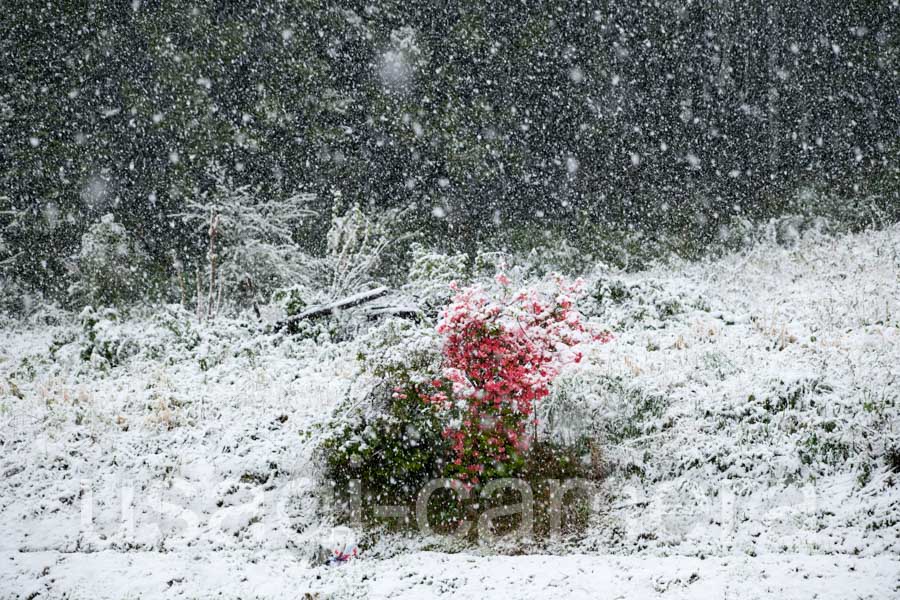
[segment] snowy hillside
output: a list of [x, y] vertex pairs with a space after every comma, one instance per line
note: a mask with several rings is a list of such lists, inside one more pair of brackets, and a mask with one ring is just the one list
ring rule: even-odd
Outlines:
[[361, 397], [372, 383], [357, 363], [362, 334], [347, 340], [260, 333], [255, 325], [223, 319], [201, 324], [177, 306], [121, 321], [110, 314], [40, 312], [27, 324], [6, 322], [0, 360], [0, 598], [75, 598], [494, 597], [580, 597], [881, 598], [900, 596], [900, 227], [836, 238], [812, 234], [785, 245], [769, 241], [714, 261], [659, 265], [634, 274], [598, 266], [589, 274], [584, 312], [614, 332], [614, 341], [594, 347], [580, 368], [558, 381], [546, 408], [559, 407], [552, 436], [578, 430], [597, 436], [607, 469], [588, 530], [579, 538], [477, 546], [404, 534], [360, 532], [360, 558], [327, 567], [314, 560], [319, 541], [329, 539], [334, 524], [317, 500], [321, 471], [315, 460], [318, 428], [344, 398]]

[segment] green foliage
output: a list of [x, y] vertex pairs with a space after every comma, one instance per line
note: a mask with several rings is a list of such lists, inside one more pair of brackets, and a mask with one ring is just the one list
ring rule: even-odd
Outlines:
[[612, 324], [615, 329], [629, 328], [649, 319], [664, 321], [684, 312], [687, 308], [704, 309], [706, 305], [702, 298], [689, 296], [683, 293], [674, 294], [653, 281], [646, 281], [639, 284], [630, 284], [622, 279], [599, 279], [590, 293], [590, 297], [593, 302], [592, 312], [599, 315], [614, 314], [619, 317], [618, 322]]
[[601, 305], [607, 301], [614, 304], [621, 304], [632, 296], [631, 290], [625, 283], [620, 280], [600, 280], [592, 294], [595, 300]]
[[410, 265], [405, 289], [414, 295], [422, 308], [432, 311], [447, 304], [452, 296], [451, 283], [456, 282], [463, 284], [469, 279], [468, 264], [468, 256], [462, 253], [449, 255], [428, 250], [421, 243], [413, 243], [410, 248]]
[[600, 474], [590, 463], [586, 439], [582, 439], [578, 445], [566, 446], [549, 442], [538, 442], [527, 454], [523, 477], [532, 488], [535, 498], [535, 535], [541, 537], [551, 532], [551, 503], [561, 501], [561, 534], [576, 534], [584, 531], [588, 525], [591, 498], [584, 489], [569, 491], [564, 498], [556, 498], [555, 494], [560, 493], [553, 488], [551, 481], [563, 482], [570, 480], [595, 481]]
[[[487, 243], [483, 244], [482, 252], [475, 257], [475, 271], [483, 274], [492, 275], [498, 261], [491, 259], [490, 251], [498, 246], [506, 252], [492, 256], [509, 261], [514, 256], [516, 265], [521, 265], [528, 268], [530, 273], [538, 278], [556, 272], [572, 276], [585, 274], [598, 262], [615, 262], [611, 257], [596, 252], [596, 238], [592, 238], [590, 242], [578, 235], [582, 224], [574, 228], [569, 225], [542, 221], [535, 222], [524, 220], [505, 224], [502, 231], [498, 233], [496, 244]], [[597, 235], [603, 235], [602, 231], [598, 229]]]
[[818, 431], [813, 430], [806, 433], [801, 440], [798, 447], [798, 453], [802, 463], [808, 465], [815, 463], [820, 463], [833, 466], [843, 465], [851, 457], [851, 448], [848, 443], [843, 440], [841, 432], [829, 431], [822, 429]]
[[[179, 305], [169, 305], [165, 311], [155, 312], [152, 318], [152, 323], [168, 334], [165, 339], [159, 341], [167, 351], [178, 350], [192, 351], [201, 345], [202, 339], [201, 335], [197, 328], [196, 316]], [[161, 356], [166, 353], [161, 351], [157, 355]]]
[[[6, 67], [0, 97], [0, 193], [22, 215], [16, 228], [5, 232], [13, 275], [44, 292], [64, 294], [63, 275], [85, 232], [100, 215], [110, 211], [145, 242], [148, 257], [161, 272], [171, 263], [170, 249], [178, 248], [189, 272], [204, 262], [206, 247], [194, 229], [169, 217], [216, 183], [207, 168], [214, 160], [228, 167], [238, 186], [258, 186], [260, 198], [281, 198], [297, 188], [317, 192], [315, 225], [302, 231], [304, 249], [315, 255], [324, 249], [334, 188], [373, 209], [416, 207], [394, 233], [421, 230], [432, 245], [471, 252], [474, 247], [553, 248], [535, 241], [549, 228], [595, 259], [633, 270], [673, 248], [683, 256], [697, 256], [737, 219], [762, 220], [792, 209], [790, 198], [799, 185], [823, 185], [838, 206], [854, 204], [853, 227], [898, 218], [898, 44], [891, 3], [851, 3], [838, 10], [823, 0], [797, 7], [786, 0], [729, 12], [708, 0], [682, 7], [667, 3], [605, 3], [587, 10], [556, 0], [538, 10], [524, 10], [512, 0], [486, 4], [380, 0], [367, 7], [284, 1], [251, 11], [245, 3], [115, 2], [12, 2], [0, 49]], [[786, 38], [829, 41], [829, 46], [784, 44]]]
[[354, 326], [342, 315], [324, 316], [316, 318], [304, 319], [290, 323], [286, 330], [295, 340], [312, 340], [318, 343], [334, 342], [344, 340], [354, 335]]
[[111, 308], [96, 310], [89, 306], [82, 310], [80, 316], [82, 331], [81, 350], [80, 355], [83, 361], [92, 363], [102, 368], [110, 368], [116, 366], [125, 359], [139, 352], [139, 346], [131, 337], [116, 335], [115, 327], [119, 320], [119, 312]]
[[115, 222], [113, 214], [106, 214], [99, 222], [92, 225], [82, 238], [80, 251], [77, 257], [78, 279], [69, 291], [78, 305], [111, 306], [121, 307], [143, 296], [146, 290], [145, 271], [147, 264], [147, 257], [143, 250], [132, 238], [122, 224]]
[[[420, 492], [430, 480], [446, 476], [448, 446], [441, 433], [441, 426], [433, 413], [412, 393], [405, 398], [390, 400], [385, 412], [338, 427], [321, 447], [326, 477], [336, 493], [335, 513], [341, 521], [359, 517], [368, 526], [386, 525], [400, 529], [414, 528], [416, 501]], [[534, 503], [534, 534], [538, 539], [554, 533], [554, 503], [560, 504], [561, 533], [572, 534], [585, 530], [590, 512], [590, 498], [584, 488], [575, 487], [560, 501], [555, 495], [567, 480], [577, 479], [588, 483], [594, 474], [583, 457], [572, 448], [547, 441], [537, 444], [503, 469], [494, 473], [494, 477], [513, 477], [523, 479], [532, 491]], [[468, 538], [473, 543], [477, 538], [477, 529], [474, 525], [485, 511], [521, 502], [519, 491], [506, 488], [485, 498], [478, 494], [491, 478], [486, 470], [481, 485], [474, 488], [469, 499], [462, 502], [452, 490], [438, 490], [431, 496], [427, 509], [429, 523], [437, 533], [452, 534], [462, 518], [472, 522]], [[501, 536], [519, 527], [521, 514], [494, 519], [492, 533]], [[408, 520], [400, 521], [378, 513], [377, 506], [401, 506], [407, 509]], [[357, 492], [355, 485], [360, 485], [361, 505], [355, 505], [351, 497]]]
[[295, 286], [279, 289], [274, 292], [272, 296], [272, 303], [285, 311], [286, 316], [293, 316], [299, 314], [308, 307], [307, 301], [310, 293], [308, 289], [304, 286], [295, 285]]
[[[442, 476], [447, 449], [440, 424], [434, 413], [413, 393], [404, 398], [381, 399], [384, 410], [371, 416], [361, 415], [351, 424], [340, 424], [322, 447], [327, 477], [334, 484], [338, 494], [348, 494], [351, 480], [361, 481], [363, 497], [363, 517], [370, 523], [376, 518], [371, 509], [377, 505], [403, 505], [413, 507], [419, 490], [431, 479]], [[345, 518], [350, 507], [344, 496], [338, 503], [339, 511]]]

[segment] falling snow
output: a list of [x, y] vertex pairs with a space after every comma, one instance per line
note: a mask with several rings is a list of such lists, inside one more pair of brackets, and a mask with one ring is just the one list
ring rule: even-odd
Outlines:
[[[136, 0], [124, 3], [24, 2], [6, 6], [0, 60], [0, 325], [7, 343], [0, 348], [0, 595], [4, 598], [562, 597], [887, 598], [897, 596], [900, 447], [897, 366], [900, 361], [900, 6], [897, 2], [609, 3], [588, 8], [563, 2], [282, 3], [159, 3]], [[409, 473], [454, 477], [443, 490], [473, 494], [446, 522], [490, 523], [490, 501], [477, 496], [501, 475], [590, 480], [589, 504], [559, 535], [444, 537], [404, 523], [359, 522], [335, 500], [340, 478], [370, 467], [400, 496], [392, 514], [415, 501]], [[490, 343], [573, 326], [571, 314], [604, 334], [577, 348], [577, 367], [557, 373], [551, 357], [569, 338], [519, 363]], [[438, 325], [454, 297], [476, 288], [492, 301], [470, 307], [479, 345], [457, 362], [488, 370], [451, 375]], [[450, 408], [437, 431], [431, 405], [400, 402], [411, 390]], [[447, 439], [466, 430], [468, 463], [453, 466]], [[536, 299], [556, 288], [547, 306]]]

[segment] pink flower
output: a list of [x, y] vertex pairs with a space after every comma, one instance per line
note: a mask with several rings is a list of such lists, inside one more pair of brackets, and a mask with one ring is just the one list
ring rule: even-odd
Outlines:
[[[451, 442], [451, 472], [462, 478], [468, 477], [468, 473], [482, 473], [484, 457], [502, 462], [518, 451], [526, 451], [530, 444], [528, 425], [537, 422], [534, 418], [537, 403], [549, 395], [552, 383], [565, 367], [582, 359], [584, 354], [576, 347], [583, 343], [606, 342], [612, 338], [608, 332], [598, 332], [584, 322], [574, 307], [575, 299], [580, 293], [582, 282], [568, 284], [557, 275], [555, 294], [545, 294], [533, 289], [523, 290], [511, 295], [504, 292], [502, 299], [493, 298], [481, 287], [455, 288], [456, 294], [450, 304], [442, 311], [437, 330], [444, 340], [442, 377], [431, 380], [431, 387], [441, 390], [432, 394], [425, 391], [426, 383], [417, 393], [424, 400], [443, 409], [442, 418], [450, 419], [442, 435]], [[506, 289], [510, 284], [510, 279], [500, 272], [495, 280]], [[447, 383], [451, 384], [452, 394], [445, 393]], [[473, 484], [478, 478], [469, 477]]]

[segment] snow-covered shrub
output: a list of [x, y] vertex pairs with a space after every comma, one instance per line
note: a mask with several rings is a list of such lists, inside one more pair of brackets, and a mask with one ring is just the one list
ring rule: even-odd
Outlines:
[[593, 292], [594, 299], [600, 304], [621, 304], [632, 297], [633, 293], [630, 286], [620, 280], [612, 280], [604, 279], [598, 281]]
[[430, 310], [446, 305], [450, 300], [453, 294], [451, 286], [454, 282], [463, 283], [468, 279], [468, 257], [464, 254], [447, 255], [429, 250], [419, 243], [413, 243], [411, 247], [411, 257], [407, 283], [404, 289], [412, 295], [423, 309]]
[[[443, 473], [447, 444], [435, 412], [418, 397], [393, 398], [390, 391], [397, 385], [411, 385], [426, 381], [441, 366], [440, 341], [435, 331], [404, 319], [389, 319], [370, 330], [359, 339], [357, 359], [366, 374], [379, 382], [362, 403], [348, 400], [338, 408], [328, 436], [322, 448], [322, 457], [328, 480], [332, 482], [339, 493], [347, 491], [351, 480], [361, 480], [365, 494], [363, 509], [376, 505], [408, 504], [427, 481]], [[339, 516], [348, 517], [351, 507], [347, 498], [339, 496], [337, 510]], [[362, 517], [374, 517], [368, 510]]]
[[[375, 218], [368, 217], [357, 203], [346, 210], [341, 209], [338, 195], [333, 209], [331, 225], [327, 233], [325, 254], [318, 256], [305, 256], [303, 275], [292, 285], [278, 289], [272, 295], [273, 304], [286, 316], [293, 316], [315, 306], [342, 299], [376, 285], [376, 273], [381, 263], [383, 253], [400, 239], [392, 236], [392, 224], [397, 215], [395, 211], [388, 211]], [[292, 335], [306, 338], [336, 341], [353, 337], [366, 330], [369, 325], [359, 310], [343, 310], [291, 322], [287, 329]]]
[[645, 457], [636, 455], [625, 450], [633, 440], [657, 434], [667, 427], [666, 412], [670, 402], [663, 396], [646, 390], [620, 375], [577, 372], [563, 379], [544, 404], [541, 414], [543, 435], [559, 443], [577, 447], [582, 454], [589, 456], [592, 470], [600, 475], [613, 472], [642, 476], [646, 475]]
[[[592, 331], [573, 307], [573, 297], [580, 292], [580, 281], [570, 285], [558, 280], [550, 293], [533, 289], [515, 292], [508, 288], [509, 282], [502, 274], [496, 278], [502, 287], [499, 297], [494, 297], [478, 286], [459, 291], [443, 314], [437, 330], [443, 336], [443, 372], [431, 382], [432, 390], [418, 389], [418, 393], [439, 410], [447, 423], [444, 434], [452, 441], [454, 456], [448, 473], [476, 486], [482, 477], [507, 476], [516, 472], [531, 442], [527, 426], [532, 423], [535, 405], [549, 394], [551, 384], [568, 362], [580, 362], [582, 355], [576, 346], [592, 339], [606, 342], [608, 334]], [[401, 395], [409, 391], [402, 388], [395, 393]]]
[[362, 486], [364, 518], [373, 519], [373, 506], [408, 505], [414, 501], [420, 489], [430, 480], [441, 476], [444, 470], [448, 443], [442, 435], [441, 424], [434, 410], [418, 397], [391, 398], [388, 388], [382, 386], [373, 392], [366, 409], [347, 416], [335, 426], [322, 448], [327, 477], [334, 485], [338, 494], [337, 512], [339, 516], [348, 517], [353, 505], [345, 495], [358, 491], [351, 488], [351, 481], [358, 480]]
[[377, 217], [366, 214], [357, 202], [344, 211], [340, 201], [340, 196], [336, 194], [329, 230], [326, 237], [326, 254], [311, 263], [315, 267], [314, 286], [324, 292], [327, 300], [336, 299], [359, 291], [372, 284], [376, 270], [380, 267], [383, 256], [388, 249], [404, 237], [394, 234], [396, 222], [402, 216], [395, 210], [382, 211]]
[[552, 392], [538, 407], [536, 414], [539, 422], [538, 436], [562, 445], [571, 447], [588, 445], [599, 437], [601, 424], [595, 413], [595, 408], [589, 397], [594, 393], [590, 380], [586, 380], [582, 373], [574, 372], [561, 377], [557, 381]]
[[298, 314], [308, 307], [312, 292], [304, 286], [300, 285], [296, 285], [278, 289], [272, 294], [272, 303], [282, 311], [287, 316], [293, 316]]
[[[410, 504], [426, 481], [437, 476], [449, 477], [468, 490], [500, 477], [544, 478], [548, 473], [588, 475], [588, 471], [574, 450], [548, 441], [538, 445], [533, 437], [536, 405], [550, 393], [551, 384], [567, 365], [581, 361], [580, 344], [607, 341], [610, 337], [585, 323], [572, 304], [580, 292], [580, 281], [570, 285], [559, 278], [546, 285], [514, 292], [508, 279], [501, 274], [493, 291], [476, 286], [457, 291], [434, 333], [425, 336], [419, 327], [393, 320], [371, 334], [359, 356], [381, 383], [368, 403], [356, 404], [352, 416], [340, 410], [344, 418], [323, 448], [329, 478], [340, 485], [359, 478], [365, 491], [376, 504]], [[454, 502], [438, 502], [438, 520], [446, 523], [459, 521], [461, 507]], [[542, 493], [551, 494], [551, 488], [538, 486]]]
[[344, 210], [341, 200], [337, 193], [333, 205], [330, 225], [325, 237], [324, 254], [312, 256], [295, 247], [293, 255], [298, 262], [297, 268], [272, 294], [273, 302], [290, 316], [310, 306], [340, 299], [376, 285], [377, 270], [381, 267], [384, 254], [404, 236], [394, 236], [395, 222], [399, 215], [396, 211], [384, 211], [376, 217], [366, 214], [357, 203]]
[[306, 193], [297, 193], [284, 198], [263, 199], [259, 188], [234, 184], [221, 167], [213, 166], [212, 173], [214, 184], [212, 189], [186, 201], [184, 211], [172, 215], [197, 228], [208, 244], [207, 264], [203, 272], [196, 273], [197, 281], [196, 298], [198, 314], [209, 316], [215, 313], [224, 299], [242, 296], [254, 302], [257, 296], [268, 297], [277, 289], [309, 281], [310, 259], [295, 242], [293, 236], [296, 227], [316, 213], [307, 207], [314, 195]]
[[[90, 306], [85, 307], [79, 315], [81, 330], [77, 338], [63, 336], [51, 346], [51, 353], [62, 351], [64, 346], [71, 342], [77, 344], [79, 357], [93, 367], [104, 369], [118, 366], [135, 357], [168, 363], [186, 359], [205, 361], [204, 336], [198, 328], [190, 312], [179, 305], [168, 305], [156, 312], [139, 328], [134, 327], [132, 322], [123, 319], [118, 310], [111, 308], [94, 309]], [[207, 335], [220, 333], [218, 329], [205, 331]]]
[[548, 232], [535, 239], [529, 239], [528, 250], [521, 255], [517, 253], [517, 263], [521, 262], [529, 274], [538, 277], [543, 277], [556, 272], [574, 276], [583, 274], [596, 264], [597, 260], [587, 248], [579, 247], [573, 243], [562, 234]]
[[358, 313], [340, 312], [313, 319], [303, 319], [291, 324], [287, 329], [295, 340], [312, 340], [318, 343], [343, 342], [355, 338], [367, 325]]
[[396, 384], [420, 384], [430, 381], [432, 376], [439, 371], [442, 359], [440, 338], [434, 328], [424, 326], [410, 320], [393, 318], [389, 319], [374, 327], [360, 338], [357, 357], [366, 372], [378, 379]]
[[81, 304], [90, 304], [96, 306], [115, 306], [120, 307], [141, 297], [146, 288], [144, 277], [148, 262], [147, 255], [122, 224], [116, 222], [112, 214], [106, 214], [99, 222], [92, 225], [82, 237], [80, 249], [76, 258], [77, 272], [77, 280], [70, 288], [70, 295]]
[[724, 250], [728, 252], [737, 252], [750, 247], [758, 241], [758, 227], [749, 219], [745, 217], [734, 217], [726, 224], [724, 224], [719, 227], [715, 243]]
[[599, 378], [597, 385], [606, 404], [607, 415], [602, 419], [604, 441], [616, 444], [631, 439], [656, 433], [664, 427], [664, 418], [668, 403], [664, 397], [651, 393], [629, 384], [620, 377], [607, 376]]
[[612, 278], [599, 278], [592, 287], [589, 300], [585, 306], [586, 313], [616, 319], [613, 324], [616, 329], [629, 328], [650, 321], [665, 321], [689, 310], [706, 310], [706, 305], [702, 298], [693, 296], [683, 292], [675, 293], [652, 281], [645, 280], [640, 283], [629, 283], [622, 279]]
[[787, 203], [788, 207], [784, 212], [803, 216], [807, 230], [816, 230], [816, 233], [831, 233], [841, 231], [858, 231], [870, 227], [880, 227], [896, 221], [898, 213], [896, 200], [887, 194], [879, 193], [874, 189], [867, 193], [842, 194], [820, 184], [804, 186], [797, 190]]
[[[340, 312], [313, 318], [296, 320], [291, 322], [286, 329], [294, 339], [307, 339], [319, 341], [332, 341], [346, 338], [355, 334], [360, 321], [352, 315]], [[305, 285], [300, 284], [276, 290], [272, 295], [271, 303], [277, 310], [278, 318], [293, 317], [318, 303], [313, 299], [322, 299], [324, 294]]]
[[440, 344], [436, 334], [410, 321], [399, 319], [389, 319], [366, 333], [359, 341], [358, 359], [365, 373], [379, 382], [363, 403], [349, 403], [338, 410], [340, 417], [332, 426], [331, 434], [323, 446], [323, 455], [329, 480], [334, 482], [339, 490], [345, 490], [350, 480], [358, 479], [364, 482], [367, 504], [383, 505], [409, 501], [430, 478], [441, 476], [447, 443], [442, 436], [440, 424], [434, 411], [417, 397], [391, 398], [390, 389], [401, 382], [408, 385], [426, 381], [440, 365]]
[[480, 251], [474, 257], [472, 265], [473, 276], [491, 278], [501, 273], [508, 276], [512, 275], [514, 258], [510, 253], [502, 251]]
[[166, 306], [164, 310], [154, 312], [151, 321], [159, 333], [155, 337], [159, 339], [169, 353], [178, 353], [189, 352], [195, 349], [202, 343], [203, 337], [190, 312], [180, 305], [174, 304]]
[[86, 306], [79, 315], [82, 329], [81, 352], [81, 359], [95, 366], [103, 368], [115, 367], [126, 359], [137, 354], [141, 347], [135, 339], [123, 331], [120, 325], [120, 316], [117, 310], [110, 308], [96, 310], [90, 306]]

